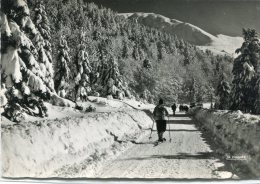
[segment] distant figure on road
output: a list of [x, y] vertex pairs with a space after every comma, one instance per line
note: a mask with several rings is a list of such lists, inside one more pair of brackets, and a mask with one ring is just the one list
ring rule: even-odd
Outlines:
[[175, 103], [171, 106], [173, 113], [174, 116], [175, 114], [175, 112], [177, 107]]
[[189, 108], [189, 106], [181, 104], [179, 107], [180, 112], [182, 112], [183, 111], [188, 112]]
[[169, 114], [167, 110], [164, 106], [164, 103], [162, 98], [161, 100], [160, 98], [159, 103], [155, 108], [153, 112], [154, 117], [155, 117], [157, 129], [158, 137], [158, 142], [162, 142], [166, 140], [167, 139], [163, 138], [163, 134], [166, 130], [166, 116], [170, 115]]

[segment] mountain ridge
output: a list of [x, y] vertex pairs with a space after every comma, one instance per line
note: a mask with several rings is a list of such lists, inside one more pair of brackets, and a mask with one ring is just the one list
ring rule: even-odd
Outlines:
[[176, 35], [177, 37], [197, 46], [201, 49], [204, 50], [208, 49], [209, 50], [216, 54], [227, 54], [235, 57], [235, 50], [240, 47], [243, 41], [243, 37], [235, 37], [224, 35], [225, 34], [214, 35], [207, 32], [195, 25], [185, 22], [180, 21], [176, 19], [172, 19], [165, 16], [159, 14], [151, 13], [136, 12], [134, 13], [120, 13], [117, 15], [130, 19], [134, 20], [146, 26], [158, 29], [165, 32], [169, 34]]

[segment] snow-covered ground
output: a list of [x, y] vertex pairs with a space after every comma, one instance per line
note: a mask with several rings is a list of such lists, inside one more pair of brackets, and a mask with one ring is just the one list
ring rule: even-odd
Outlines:
[[[166, 142], [154, 147], [154, 143], [157, 139], [157, 135], [155, 126], [153, 127], [152, 138], [149, 140], [150, 129], [153, 124], [151, 117], [151, 112], [154, 107], [152, 104], [147, 104], [132, 100], [110, 100], [103, 98], [89, 97], [90, 101], [77, 104], [83, 106], [83, 110], [79, 111], [71, 107], [60, 107], [47, 104], [49, 111], [49, 117], [45, 118], [40, 118], [30, 117], [25, 121], [18, 124], [13, 123], [4, 118], [1, 125], [2, 147], [2, 176], [9, 177], [34, 177], [41, 178], [50, 177], [73, 178], [109, 178], [113, 177], [138, 178], [157, 178], [216, 179], [239, 178], [239, 176], [223, 162], [201, 131], [198, 130], [193, 120], [183, 113], [178, 112], [176, 117], [171, 117], [167, 128], [172, 131], [165, 133]], [[96, 107], [96, 112], [87, 113], [85, 110], [90, 105]], [[259, 146], [259, 142], [255, 140], [254, 144]], [[209, 103], [203, 105], [208, 108]], [[255, 125], [255, 120], [250, 127]], [[240, 137], [245, 136], [239, 133]], [[169, 142], [171, 136], [172, 141]], [[169, 112], [172, 113], [169, 107]]]
[[233, 57], [237, 57], [237, 55], [235, 52], [236, 49], [240, 48], [243, 42], [243, 38], [241, 37], [233, 37], [225, 35], [220, 34], [213, 38], [212, 37], [212, 41], [209, 45], [205, 46], [197, 46], [201, 49], [205, 51], [207, 49], [212, 51], [213, 53], [222, 55], [225, 54], [229, 54]]
[[249, 114], [244, 114], [240, 111], [228, 111], [200, 109], [197, 108], [192, 110], [191, 112], [198, 121], [207, 129], [211, 132], [213, 136], [220, 140], [225, 146], [228, 150], [227, 154], [228, 153], [242, 157], [239, 159], [245, 159], [247, 164], [252, 171], [254, 173], [258, 176], [260, 176], [260, 125], [260, 116], [253, 115]]
[[3, 176], [12, 177], [50, 177], [83, 178], [87, 177], [92, 178], [163, 178], [196, 179], [200, 178], [207, 179], [218, 179], [237, 178], [233, 171], [225, 167], [225, 163], [220, 160], [195, 125], [191, 118], [182, 113], [178, 113], [176, 117], [170, 117], [170, 123], [168, 127], [172, 132], [166, 132], [164, 136], [168, 141], [155, 147], [154, 143], [157, 139], [157, 135], [155, 125], [153, 128], [152, 139], [149, 138], [152, 121], [144, 112], [131, 109], [127, 111], [109, 112], [102, 112], [90, 114], [83, 117], [67, 117], [57, 120], [46, 120], [34, 122], [24, 122], [24, 124], [19, 126], [3, 126], [2, 134], [3, 164]]
[[[147, 129], [152, 126], [152, 120], [145, 112], [134, 109], [131, 107], [141, 108], [145, 109], [145, 107], [149, 108], [153, 105], [148, 105], [127, 99], [125, 103], [117, 100], [108, 100], [104, 98], [90, 97], [91, 102], [78, 103], [84, 108], [81, 112], [71, 107], [60, 107], [47, 104], [49, 111], [49, 117], [45, 118], [29, 117], [25, 121], [18, 124], [12, 123], [3, 117], [1, 126], [2, 138], [2, 175], [8, 177], [65, 177], [70, 173], [73, 166], [83, 164], [81, 170], [87, 170], [89, 175], [97, 169], [102, 160], [112, 158], [118, 153], [128, 147], [130, 143], [124, 140], [134, 140], [140, 136]], [[96, 106], [96, 112], [86, 113], [85, 110], [89, 105]]]
[[[135, 145], [131, 147], [121, 154], [114, 160], [105, 163], [103, 168], [94, 176], [100, 178], [164, 178], [187, 179], [197, 179], [201, 178], [206, 179], [226, 179], [237, 178], [237, 176], [225, 167], [225, 165], [216, 155], [207, 142], [205, 142], [201, 132], [196, 128], [194, 123], [191, 118], [188, 117], [183, 114], [178, 113], [176, 117], [170, 117], [170, 123], [167, 128], [169, 128], [171, 132], [166, 131], [164, 136], [167, 140], [167, 142], [154, 146], [154, 141], [157, 140], [157, 134], [155, 130], [152, 134], [152, 138], [150, 140], [148, 135], [137, 140]], [[169, 141], [171, 137], [171, 142]]]

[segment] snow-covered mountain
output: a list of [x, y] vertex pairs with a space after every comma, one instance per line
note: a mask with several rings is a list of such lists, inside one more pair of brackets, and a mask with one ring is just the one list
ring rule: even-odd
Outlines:
[[170, 34], [176, 35], [177, 37], [182, 39], [197, 46], [203, 50], [208, 49], [217, 54], [227, 54], [234, 55], [235, 50], [240, 47], [243, 41], [243, 37], [233, 37], [225, 35], [220, 34], [215, 36], [207, 32], [196, 26], [189, 23], [182, 22], [178, 20], [169, 18], [158, 14], [152, 13], [121, 13], [120, 16], [124, 16], [126, 18], [133, 19], [140, 23], [150, 27], [155, 28], [161, 30]]

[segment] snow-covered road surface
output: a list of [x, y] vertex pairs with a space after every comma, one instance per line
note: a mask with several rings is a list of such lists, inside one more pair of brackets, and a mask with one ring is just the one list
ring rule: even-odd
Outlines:
[[166, 142], [155, 146], [154, 143], [157, 139], [157, 135], [156, 131], [153, 131], [151, 139], [149, 141], [149, 133], [140, 140], [134, 145], [120, 155], [114, 160], [110, 161], [104, 165], [99, 173], [94, 177], [103, 178], [174, 178], [179, 179], [183, 178], [192, 179], [200, 178], [207, 179], [237, 178], [232, 172], [227, 170], [225, 166], [211, 149], [210, 146], [202, 136], [202, 134], [195, 126], [193, 120], [183, 114], [177, 114], [177, 117], [170, 117], [169, 125], [167, 125], [167, 130], [170, 129], [172, 142], [169, 141], [169, 131], [165, 132], [164, 136], [167, 140]]

